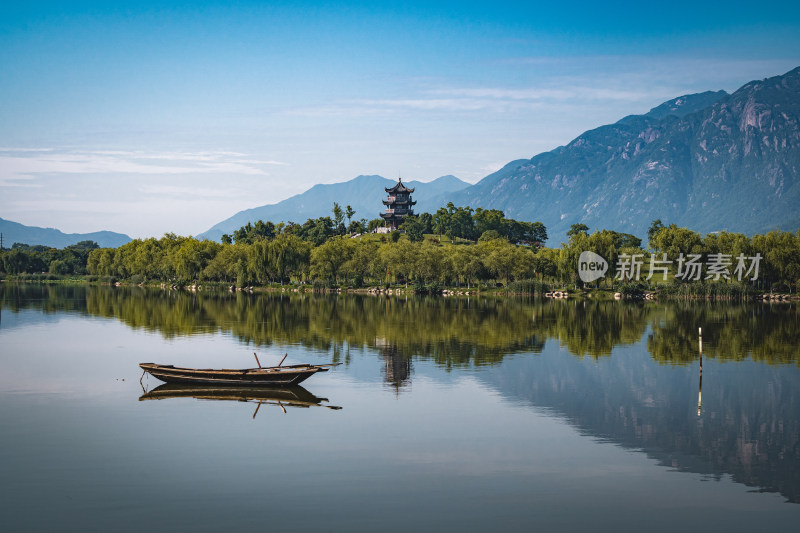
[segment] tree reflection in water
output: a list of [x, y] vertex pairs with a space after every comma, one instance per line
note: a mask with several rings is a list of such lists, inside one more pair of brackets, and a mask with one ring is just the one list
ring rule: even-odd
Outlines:
[[[718, 477], [728, 473], [737, 481], [762, 490], [781, 492], [789, 501], [800, 503], [800, 360], [800, 317], [796, 304], [696, 302], [635, 303], [610, 301], [545, 301], [510, 298], [454, 298], [218, 293], [195, 293], [111, 287], [0, 284], [0, 310], [40, 309], [43, 313], [64, 312], [114, 318], [133, 328], [161, 333], [165, 338], [223, 332], [259, 346], [300, 344], [332, 355], [334, 362], [349, 363], [350, 348], [361, 348], [383, 358], [383, 379], [397, 394], [409, 388], [417, 362], [430, 361], [443, 373], [478, 368], [481, 380], [511, 399], [547, 408], [590, 436], [644, 452], [669, 468]], [[698, 347], [698, 329], [702, 326], [703, 348]], [[548, 339], [561, 349], [544, 349]]]
[[383, 348], [389, 346], [404, 357], [429, 359], [448, 369], [473, 366], [491, 366], [516, 353], [540, 353], [546, 340], [553, 339], [575, 356], [598, 358], [609, 357], [615, 347], [636, 344], [647, 333], [647, 349], [653, 359], [663, 364], [682, 365], [697, 362], [697, 327], [702, 326], [706, 358], [728, 360], [749, 359], [770, 364], [799, 364], [800, 322], [797, 305], [742, 304], [711, 302], [632, 303], [611, 301], [537, 300], [502, 298], [381, 297], [354, 295], [251, 294], [220, 292], [197, 293], [121, 287], [1, 284], [0, 289], [0, 308], [15, 311], [22, 308], [37, 308], [46, 312], [63, 311], [118, 319], [133, 328], [156, 332], [167, 338], [225, 331], [258, 346], [296, 344], [334, 353], [337, 358], [351, 347]]

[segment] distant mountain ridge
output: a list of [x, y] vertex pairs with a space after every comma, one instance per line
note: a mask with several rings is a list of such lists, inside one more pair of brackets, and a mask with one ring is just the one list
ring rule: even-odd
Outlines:
[[[338, 202], [343, 209], [349, 204], [355, 211], [354, 219], [366, 218], [370, 220], [378, 217], [384, 207], [380, 202], [387, 196], [383, 188], [392, 186], [398, 181], [375, 175], [361, 175], [346, 182], [330, 184], [319, 184], [302, 193], [277, 203], [240, 211], [231, 217], [213, 226], [197, 237], [219, 241], [223, 234], [229, 234], [250, 222], [261, 220], [278, 223], [292, 221], [303, 224], [307, 219], [331, 215], [333, 203]], [[443, 194], [448, 195], [470, 185], [452, 175], [446, 175], [429, 182], [411, 181], [403, 182], [406, 186], [416, 188], [412, 198], [419, 203], [414, 207], [415, 212], [435, 211], [440, 205], [435, 203]]]
[[562, 239], [572, 223], [584, 223], [592, 229], [608, 228], [644, 236], [652, 219], [682, 225], [703, 233], [719, 230], [753, 233], [777, 229], [796, 230], [800, 224], [800, 66], [782, 76], [750, 82], [733, 93], [709, 92], [675, 98], [642, 115], [626, 117], [616, 123], [587, 131], [568, 144], [526, 160], [514, 161], [470, 187], [450, 196], [455, 205], [502, 209], [511, 219], [543, 221], [552, 239]]
[[57, 229], [28, 226], [0, 218], [0, 232], [3, 236], [3, 248], [11, 248], [15, 242], [31, 245], [42, 245], [57, 248], [62, 248], [82, 241], [89, 240], [97, 242], [100, 247], [118, 247], [132, 240], [128, 235], [107, 231], [103, 231], [81, 234], [66, 234]]

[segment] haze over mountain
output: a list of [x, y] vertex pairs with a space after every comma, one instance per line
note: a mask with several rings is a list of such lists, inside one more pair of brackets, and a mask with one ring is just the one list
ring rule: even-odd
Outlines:
[[3, 236], [3, 248], [11, 248], [14, 243], [22, 243], [30, 245], [43, 245], [58, 248], [62, 248], [82, 241], [89, 240], [97, 242], [100, 247], [118, 247], [132, 240], [126, 235], [109, 231], [103, 231], [81, 234], [76, 233], [66, 234], [57, 229], [28, 226], [0, 218], [0, 232]]
[[[343, 209], [349, 204], [355, 211], [354, 219], [376, 219], [384, 206], [380, 203], [387, 196], [383, 188], [393, 186], [397, 181], [374, 175], [361, 175], [346, 182], [330, 184], [319, 184], [302, 193], [277, 203], [244, 210], [215, 225], [197, 237], [219, 241], [223, 234], [230, 233], [248, 223], [260, 220], [271, 221], [275, 223], [293, 221], [301, 224], [308, 219], [331, 215], [333, 203], [338, 202]], [[419, 202], [415, 207], [415, 212], [435, 211], [441, 205], [436, 203], [438, 198], [446, 197], [459, 190], [466, 188], [469, 184], [451, 175], [446, 175], [429, 182], [412, 181], [404, 182], [406, 186], [414, 188], [415, 192], [411, 197]]]
[[526, 160], [513, 161], [473, 186], [450, 196], [455, 205], [502, 209], [510, 218], [543, 221], [552, 239], [562, 239], [572, 223], [584, 223], [592, 229], [612, 229], [644, 236], [652, 219], [685, 226], [702, 233], [723, 230], [752, 233], [778, 229], [796, 230], [800, 225], [800, 66], [784, 75], [748, 83], [730, 95], [722, 91], [682, 96], [656, 107], [644, 115], [626, 117], [616, 123], [585, 132], [569, 144]]

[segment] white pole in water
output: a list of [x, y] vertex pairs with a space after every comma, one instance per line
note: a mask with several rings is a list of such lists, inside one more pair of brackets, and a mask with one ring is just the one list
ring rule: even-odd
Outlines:
[[698, 418], [701, 414], [701, 406], [702, 384], [703, 363], [702, 358], [702, 328], [698, 328], [699, 332], [699, 366], [700, 364], [699, 380], [698, 401], [697, 412]]

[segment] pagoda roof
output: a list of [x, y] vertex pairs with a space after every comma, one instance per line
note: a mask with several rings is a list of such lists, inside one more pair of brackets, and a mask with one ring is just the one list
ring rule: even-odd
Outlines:
[[385, 188], [386, 193], [391, 193], [404, 192], [413, 193], [415, 189], [413, 188], [408, 188], [403, 185], [401, 179], [398, 179], [398, 183], [390, 188]]

